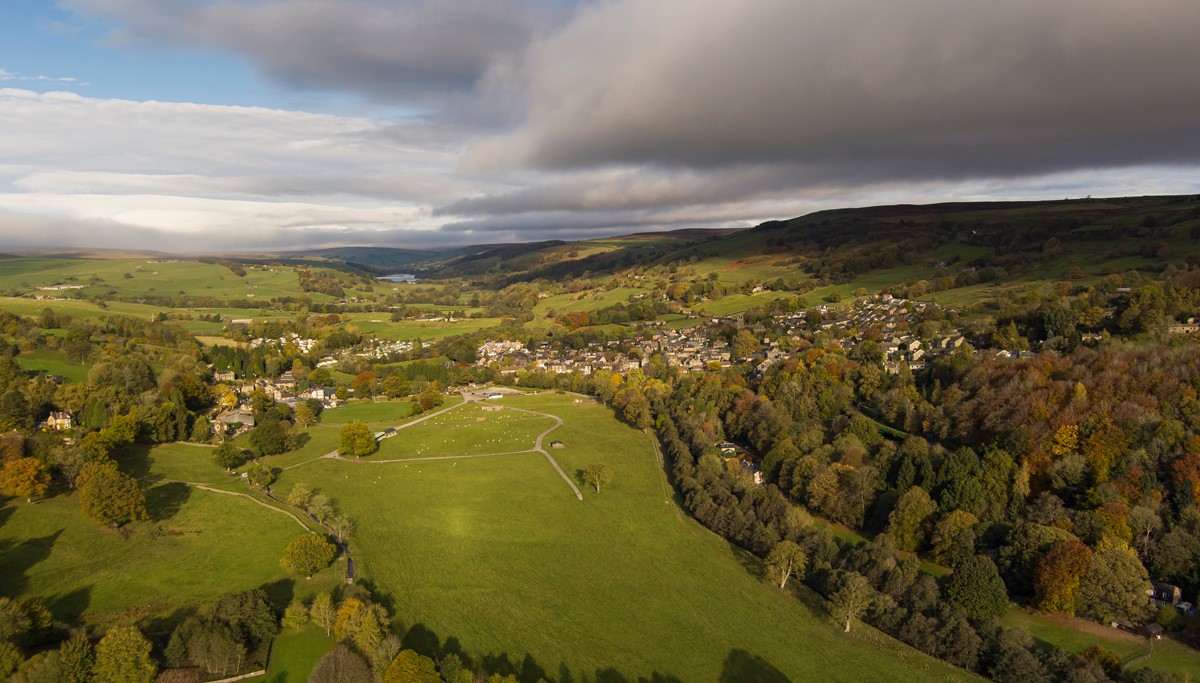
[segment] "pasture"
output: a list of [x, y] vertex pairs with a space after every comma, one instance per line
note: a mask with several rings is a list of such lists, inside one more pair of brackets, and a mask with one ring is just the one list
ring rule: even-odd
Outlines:
[[[291, 594], [293, 581], [280, 567], [277, 560], [287, 543], [302, 532], [295, 521], [243, 498], [195, 489], [181, 484], [155, 484], [145, 490], [151, 520], [130, 526], [124, 533], [95, 525], [83, 519], [76, 496], [63, 494], [32, 504], [8, 499], [0, 511], [0, 595], [13, 598], [40, 598], [62, 621], [103, 626], [116, 620], [164, 615], [174, 609], [210, 600], [222, 594], [271, 585], [273, 595]], [[336, 564], [302, 587], [306, 590], [326, 589], [339, 581], [344, 568]]]
[[69, 382], [81, 383], [86, 381], [91, 368], [91, 364], [78, 363], [67, 358], [66, 353], [47, 349], [41, 349], [31, 352], [23, 353], [17, 357], [17, 361], [25, 371], [44, 374], [59, 375]]
[[[677, 678], [681, 680], [954, 680], [971, 678], [864, 626], [847, 635], [830, 622], [821, 601], [802, 587], [783, 592], [763, 581], [761, 562], [704, 529], [676, 507], [650, 437], [618, 422], [604, 406], [575, 404], [567, 395], [505, 397], [499, 404], [556, 414], [566, 422], [546, 438], [563, 440], [566, 448], [549, 451], [571, 477], [593, 462], [605, 462], [616, 476], [600, 495], [587, 488], [582, 503], [539, 452], [452, 460], [385, 463], [378, 454], [355, 463], [320, 459], [283, 471], [275, 489], [285, 492], [298, 481], [318, 486], [358, 523], [352, 546], [362, 579], [387, 597], [405, 642], [430, 654], [456, 647], [493, 670], [516, 670], [559, 680]], [[472, 404], [403, 430], [385, 443], [436, 437], [441, 448], [487, 453], [480, 441], [492, 430], [507, 431], [514, 445], [532, 448], [534, 435], [553, 422], [526, 420], [516, 411], [487, 412]]]

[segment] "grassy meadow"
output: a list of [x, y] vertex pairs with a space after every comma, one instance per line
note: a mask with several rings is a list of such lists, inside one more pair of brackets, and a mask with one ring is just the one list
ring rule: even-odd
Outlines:
[[[484, 458], [406, 463], [315, 461], [283, 471], [275, 489], [285, 492], [298, 481], [319, 487], [358, 522], [352, 548], [364, 582], [386, 595], [407, 644], [429, 652], [459, 649], [494, 670], [507, 667], [559, 679], [676, 677], [680, 680], [939, 680], [972, 678], [864, 626], [847, 636], [829, 622], [821, 601], [803, 588], [795, 589], [800, 599], [766, 584], [759, 561], [702, 528], [676, 507], [649, 437], [618, 422], [606, 407], [575, 404], [565, 395], [507, 397], [498, 403], [556, 414], [566, 422], [548, 438], [564, 440], [565, 449], [550, 452], [573, 477], [591, 462], [606, 462], [615, 472], [614, 482], [599, 494], [589, 489], [581, 503], [541, 454], [529, 453]], [[430, 434], [451, 433], [495, 421], [514, 435], [526, 429], [513, 411], [480, 413], [486, 422], [475, 422], [474, 405], [434, 418], [447, 421]], [[525, 449], [550, 420], [523, 431]], [[464, 436], [453, 447], [482, 449], [476, 436]], [[401, 441], [428, 423], [421, 423], [388, 441]]]
[[[31, 504], [9, 499], [0, 510], [0, 596], [42, 599], [58, 618], [70, 623], [87, 623], [99, 626], [128, 617], [152, 617], [229, 593], [256, 587], [269, 587], [274, 595], [291, 595], [293, 582], [277, 564], [284, 546], [302, 532], [294, 520], [263, 508], [248, 499], [195, 489], [178, 483], [150, 485], [145, 492], [151, 520], [133, 525], [124, 532], [100, 527], [82, 518], [76, 496], [63, 494]], [[306, 591], [337, 583], [345, 568], [333, 567], [303, 587]]]

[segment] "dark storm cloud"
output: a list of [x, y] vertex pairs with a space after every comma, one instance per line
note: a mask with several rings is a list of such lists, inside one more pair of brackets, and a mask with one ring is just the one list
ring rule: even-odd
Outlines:
[[122, 25], [117, 37], [220, 49], [241, 55], [267, 74], [292, 86], [357, 92], [380, 101], [425, 104], [471, 90], [491, 67], [523, 52], [532, 40], [563, 20], [566, 14], [561, 5], [544, 0], [69, 0], [69, 6], [116, 20]]
[[527, 122], [512, 135], [477, 146], [471, 161], [487, 168], [581, 169], [607, 165], [699, 168], [778, 163], [803, 168], [806, 176], [832, 183], [855, 184], [901, 179], [1014, 176], [1079, 168], [1148, 163], [1195, 163], [1200, 158], [1200, 4], [1192, 0], [1012, 0], [985, 3], [956, 0], [655, 0], [618, 0], [581, 12], [570, 26], [530, 51], [526, 67], [530, 97]]

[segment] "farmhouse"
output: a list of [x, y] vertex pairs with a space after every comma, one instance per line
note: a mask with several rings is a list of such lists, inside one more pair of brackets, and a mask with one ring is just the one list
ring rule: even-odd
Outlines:
[[49, 431], [64, 431], [72, 429], [74, 425], [73, 418], [69, 413], [63, 412], [52, 412], [46, 420], [42, 424], [42, 428]]
[[1180, 587], [1171, 584], [1159, 582], [1154, 582], [1151, 589], [1148, 590], [1151, 604], [1158, 606], [1174, 606], [1179, 604], [1182, 600], [1182, 592]]

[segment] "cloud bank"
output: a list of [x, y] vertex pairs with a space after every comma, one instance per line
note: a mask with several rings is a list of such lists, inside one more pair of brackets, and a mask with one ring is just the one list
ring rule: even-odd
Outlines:
[[159, 235], [222, 235], [240, 225], [243, 242], [417, 244], [584, 237], [645, 229], [740, 226], [828, 207], [877, 203], [1200, 191], [1200, 40], [1200, 4], [1192, 0], [1019, 0], [983, 4], [946, 0], [600, 0], [573, 5], [536, 0], [67, 0], [76, 11], [112, 22], [115, 42], [182, 46], [237, 55], [274, 81], [297, 89], [347, 92], [395, 111], [390, 120], [254, 108], [94, 99], [76, 95], [0, 90], [0, 208], [26, 215], [40, 212], [155, 231]]

